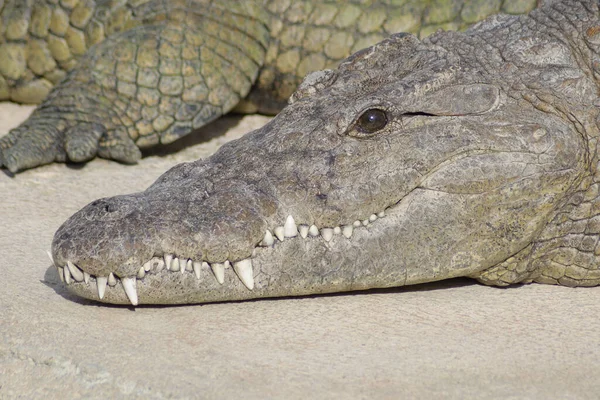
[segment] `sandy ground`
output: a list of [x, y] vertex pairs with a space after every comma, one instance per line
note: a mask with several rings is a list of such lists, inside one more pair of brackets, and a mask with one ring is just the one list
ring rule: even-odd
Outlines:
[[[137, 166], [126, 166], [99, 159], [80, 167], [55, 164], [24, 172], [14, 177], [0, 171], [0, 399], [97, 398], [246, 398], [321, 398], [576, 399], [597, 399], [600, 392], [600, 288], [575, 289], [538, 285], [498, 289], [463, 280], [355, 294], [175, 307], [113, 307], [77, 299], [64, 291], [46, 255], [54, 232], [66, 218], [95, 198], [142, 190], [175, 163], [209, 155], [220, 145], [267, 121], [262, 117], [254, 116], [228, 119], [212, 125], [187, 141], [185, 151], [167, 151], [143, 159]], [[29, 110], [0, 103], [0, 136], [20, 121]]]

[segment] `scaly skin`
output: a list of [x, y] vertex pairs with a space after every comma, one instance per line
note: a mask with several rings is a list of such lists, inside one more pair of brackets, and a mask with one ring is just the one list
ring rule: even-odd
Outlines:
[[398, 34], [350, 57], [337, 69], [311, 73], [291, 98], [291, 104], [264, 127], [226, 145], [208, 159], [181, 164], [168, 171], [144, 192], [96, 200], [71, 217], [56, 233], [52, 245], [53, 259], [69, 289], [80, 296], [112, 303], [148, 303], [173, 304], [309, 294], [406, 285], [468, 275], [493, 286], [533, 281], [574, 286], [600, 285], [600, 204], [597, 149], [599, 110], [598, 81], [600, 26], [598, 4], [593, 0], [553, 1], [526, 17], [494, 17], [463, 33], [441, 32], [421, 41], [412, 35]]
[[[311, 1], [216, 1], [208, 5], [199, 0], [94, 1], [90, 0], [7, 0], [0, 3], [0, 100], [37, 103], [46, 98], [30, 119], [0, 140], [0, 163], [13, 172], [56, 161], [83, 162], [98, 156], [134, 164], [141, 156], [141, 149], [171, 142], [237, 107], [237, 111], [273, 114], [280, 110], [303, 77], [310, 71], [334, 67], [351, 53], [378, 42], [392, 33], [403, 31], [427, 35], [439, 28], [460, 29], [496, 12], [522, 13], [534, 7], [535, 0], [496, 0], [492, 1], [436, 0], [315, 2]], [[52, 92], [50, 87], [64, 78]]]

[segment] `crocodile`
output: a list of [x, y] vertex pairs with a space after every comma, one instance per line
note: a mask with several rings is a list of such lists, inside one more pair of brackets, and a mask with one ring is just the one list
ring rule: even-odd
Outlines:
[[573, 286], [600, 285], [600, 179], [598, 172], [600, 41], [599, 5], [596, 0], [554, 0], [524, 16], [495, 15], [462, 32], [438, 32], [422, 40], [409, 33], [398, 33], [345, 59], [337, 68], [309, 73], [291, 97], [289, 105], [263, 127], [225, 145], [208, 158], [176, 165], [143, 192], [95, 200], [73, 215], [57, 230], [52, 243], [51, 257], [68, 290], [85, 298], [118, 304], [180, 304], [305, 295], [401, 286], [465, 276], [496, 287], [532, 282]]
[[0, 100], [41, 104], [29, 119], [0, 140], [0, 165], [13, 172], [53, 162], [84, 162], [97, 156], [133, 164], [142, 157], [142, 150], [170, 143], [232, 110], [247, 113], [274, 114], [280, 110], [307, 72], [334, 67], [352, 53], [382, 40], [390, 34], [402, 31], [424, 36], [438, 29], [461, 29], [496, 12], [523, 13], [535, 6], [537, 0], [416, 0], [386, 1], [362, 0], [325, 2], [277, 0], [264, 1], [144, 0], [4, 0], [0, 2]]

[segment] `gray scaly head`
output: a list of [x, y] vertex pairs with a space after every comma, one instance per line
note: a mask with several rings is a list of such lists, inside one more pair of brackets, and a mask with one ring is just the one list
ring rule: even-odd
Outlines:
[[[569, 242], [573, 251], [590, 254], [568, 241], [572, 233], [562, 223], [578, 213], [585, 204], [595, 204], [598, 188], [595, 177], [597, 124], [597, 87], [593, 67], [597, 65], [598, 31], [598, 5], [592, 1], [551, 2], [528, 17], [493, 17], [464, 33], [441, 32], [422, 41], [411, 35], [399, 34], [351, 56], [337, 69], [311, 73], [292, 97], [290, 105], [264, 127], [226, 145], [209, 158], [175, 166], [144, 192], [97, 200], [76, 213], [57, 231], [52, 246], [53, 258], [70, 290], [81, 296], [112, 303], [145, 303], [176, 304], [322, 293], [405, 285], [468, 275], [493, 285], [535, 281], [555, 283], [599, 285], [600, 275], [595, 259], [564, 265], [561, 273], [554, 266]], [[585, 270], [584, 276], [573, 278], [569, 265]]]

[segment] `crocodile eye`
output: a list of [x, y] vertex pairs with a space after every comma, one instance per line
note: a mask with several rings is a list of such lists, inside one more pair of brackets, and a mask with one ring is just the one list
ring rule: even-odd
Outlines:
[[385, 111], [378, 109], [368, 109], [359, 117], [356, 124], [358, 129], [364, 134], [371, 134], [376, 132], [384, 128], [388, 124], [388, 119]]

